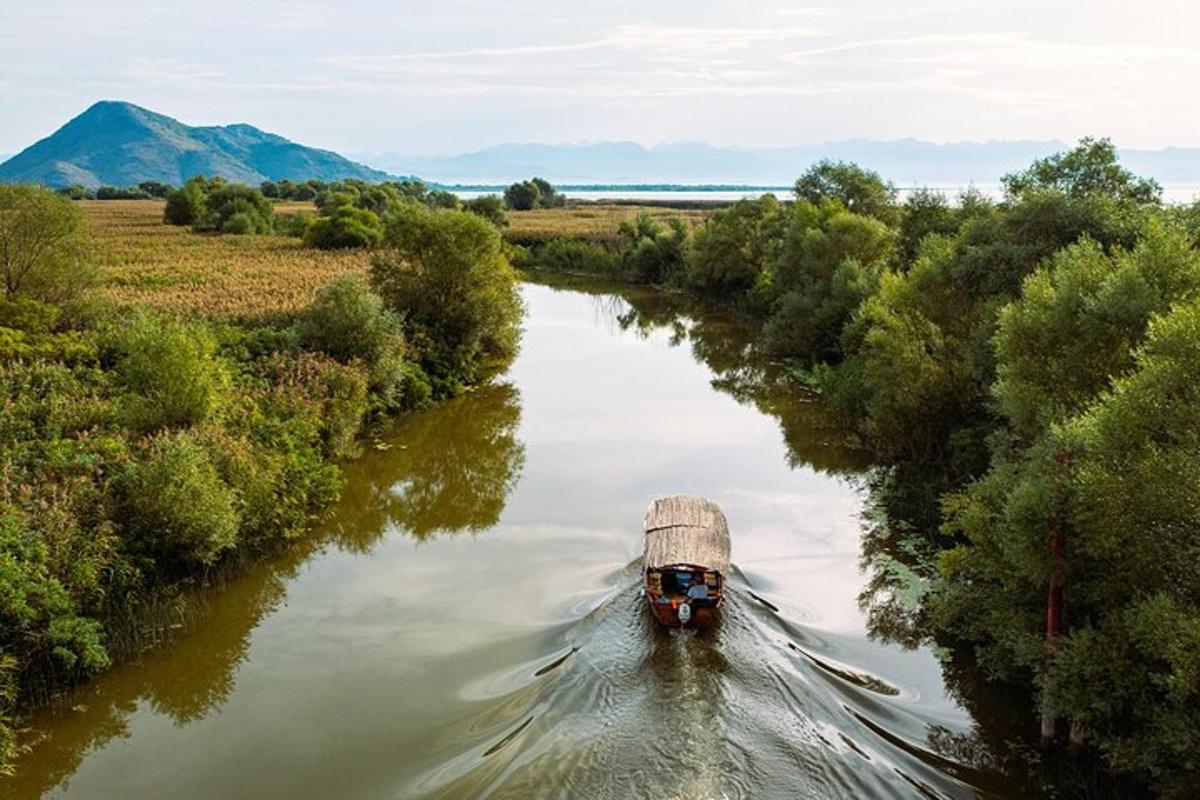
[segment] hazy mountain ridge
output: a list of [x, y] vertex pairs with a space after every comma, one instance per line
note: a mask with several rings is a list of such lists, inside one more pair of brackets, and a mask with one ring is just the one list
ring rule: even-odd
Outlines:
[[291, 180], [360, 178], [375, 181], [388, 179], [388, 174], [359, 164], [330, 151], [311, 148], [245, 124], [222, 126], [194, 127], [129, 103], [101, 100], [51, 134], [0, 164], [0, 181], [41, 183], [54, 187], [79, 184], [92, 188], [102, 185], [127, 186], [150, 180], [176, 185], [199, 173], [254, 185], [265, 180]]
[[[0, 163], [0, 181], [42, 183], [55, 187], [73, 184], [127, 186], [150, 180], [176, 185], [199, 173], [253, 185], [266, 180], [344, 179], [385, 180], [394, 175], [415, 175], [436, 184], [502, 184], [538, 175], [558, 184], [695, 184], [788, 185], [815, 161], [825, 158], [853, 161], [876, 170], [899, 186], [997, 185], [1002, 175], [1069, 146], [1061, 141], [1013, 140], [937, 143], [908, 138], [888, 141], [857, 139], [782, 147], [723, 147], [700, 142], [681, 142], [647, 146], [627, 140], [569, 144], [507, 143], [453, 156], [408, 156], [393, 154], [361, 154], [353, 161], [333, 152], [305, 146], [246, 124], [194, 127], [130, 103], [102, 100], [32, 146]], [[1121, 149], [1124, 164], [1137, 173], [1153, 177], [1167, 186], [1200, 186], [1200, 148], [1171, 147], [1158, 150]]]
[[[1069, 148], [1067, 143], [1050, 140], [936, 143], [912, 139], [884, 141], [858, 139], [774, 148], [720, 147], [703, 143], [674, 143], [648, 147], [632, 142], [603, 142], [579, 144], [502, 144], [474, 152], [445, 157], [360, 154], [355, 158], [389, 172], [420, 175], [427, 180], [448, 183], [504, 183], [537, 174], [555, 183], [631, 183], [788, 185], [812, 163], [824, 158], [853, 161], [876, 170], [899, 185], [995, 185], [1005, 173], [1027, 167], [1033, 160]], [[1200, 148], [1168, 148], [1161, 150], [1123, 149], [1120, 154], [1129, 168], [1168, 184], [1200, 185]]]

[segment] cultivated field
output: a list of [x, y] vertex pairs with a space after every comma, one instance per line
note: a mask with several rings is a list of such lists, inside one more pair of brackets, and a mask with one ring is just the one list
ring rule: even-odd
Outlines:
[[320, 286], [345, 273], [366, 270], [371, 256], [365, 251], [330, 252], [304, 248], [298, 239], [281, 236], [236, 236], [193, 233], [189, 228], [166, 225], [162, 221], [163, 202], [155, 200], [138, 201], [87, 201], [81, 202], [105, 277], [105, 292], [112, 300], [124, 304], [145, 304], [181, 313], [241, 318], [291, 311], [307, 304]]

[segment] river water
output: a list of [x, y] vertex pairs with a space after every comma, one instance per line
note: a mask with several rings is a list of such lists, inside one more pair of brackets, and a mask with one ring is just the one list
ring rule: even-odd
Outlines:
[[[872, 641], [859, 606], [864, 464], [809, 397], [777, 391], [747, 360], [736, 323], [651, 294], [624, 295], [524, 284], [528, 315], [521, 355], [494, 383], [406, 419], [347, 470], [347, 487], [333, 517], [310, 541], [256, 566], [205, 597], [202, 610], [174, 641], [113, 669], [28, 721], [30, 749], [0, 792], [15, 797], [126, 798], [742, 798], [1003, 797], [996, 776], [958, 762], [944, 743], [970, 738], [973, 721], [943, 685], [941, 666], [931, 653]], [[698, 492], [720, 503], [730, 522], [735, 568], [722, 620], [704, 633], [659, 630], [638, 598], [642, 515], [651, 496]]]

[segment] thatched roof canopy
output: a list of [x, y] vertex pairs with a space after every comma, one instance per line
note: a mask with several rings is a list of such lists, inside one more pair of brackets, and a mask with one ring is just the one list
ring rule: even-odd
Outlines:
[[727, 573], [730, 563], [730, 538], [726, 519], [719, 507], [713, 502], [699, 496], [677, 495], [657, 499], [651, 502], [645, 517], [645, 544], [644, 567], [657, 568], [678, 564], [692, 564]]

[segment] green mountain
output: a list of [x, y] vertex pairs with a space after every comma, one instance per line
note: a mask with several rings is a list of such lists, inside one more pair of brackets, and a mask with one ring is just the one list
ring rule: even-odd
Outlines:
[[350, 178], [378, 181], [390, 178], [386, 173], [358, 164], [330, 151], [307, 147], [245, 124], [204, 127], [189, 127], [174, 119], [125, 102], [100, 101], [50, 135], [0, 164], [0, 181], [41, 183], [53, 187], [79, 184], [92, 188], [104, 185], [125, 187], [149, 180], [178, 185], [195, 175], [220, 176], [232, 181], [254, 185], [266, 180], [336, 180]]

